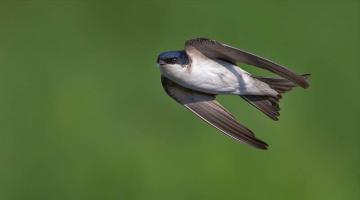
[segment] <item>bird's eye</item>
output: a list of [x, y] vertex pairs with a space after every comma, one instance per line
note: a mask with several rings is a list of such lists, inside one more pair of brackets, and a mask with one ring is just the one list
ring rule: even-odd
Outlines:
[[166, 62], [170, 64], [174, 64], [178, 62], [177, 61], [178, 59], [174, 57], [175, 58], [170, 58], [166, 59]]

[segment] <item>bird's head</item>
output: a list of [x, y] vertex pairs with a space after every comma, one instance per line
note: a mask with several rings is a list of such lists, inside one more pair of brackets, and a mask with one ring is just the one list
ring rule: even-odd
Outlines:
[[189, 59], [187, 55], [184, 51], [170, 51], [162, 53], [158, 56], [157, 61], [158, 65], [162, 67], [182, 67], [188, 64], [189, 63]]

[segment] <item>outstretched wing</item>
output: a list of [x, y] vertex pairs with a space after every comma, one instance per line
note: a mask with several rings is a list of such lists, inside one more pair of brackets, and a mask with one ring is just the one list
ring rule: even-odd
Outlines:
[[257, 148], [263, 149], [267, 149], [268, 145], [264, 142], [256, 138], [252, 131], [247, 128], [236, 121], [236, 119], [222, 106], [215, 100], [215, 96], [208, 94], [199, 92], [185, 88], [166, 78], [163, 75], [161, 79], [163, 87], [167, 94], [179, 103], [183, 105], [199, 117], [211, 125], [219, 130], [223, 133], [237, 140], [251, 145]]
[[199, 55], [199, 53], [209, 58], [214, 58], [219, 59], [226, 60], [233, 63], [243, 63], [261, 68], [269, 71], [279, 75], [291, 81], [304, 88], [307, 88], [309, 85], [305, 78], [293, 72], [285, 67], [275, 63], [269, 60], [262, 58], [258, 56], [244, 51], [230, 46], [217, 41], [204, 38], [198, 38], [196, 39], [188, 40], [185, 44], [185, 50], [187, 54], [191, 57], [195, 55]]

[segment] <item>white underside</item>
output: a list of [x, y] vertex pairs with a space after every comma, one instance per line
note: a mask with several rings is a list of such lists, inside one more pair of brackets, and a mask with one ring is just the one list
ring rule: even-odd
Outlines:
[[160, 68], [161, 73], [166, 77], [184, 87], [198, 91], [213, 94], [223, 94], [246, 95], [271, 95], [276, 96], [278, 93], [266, 84], [250, 76], [252, 75], [239, 67], [230, 63], [221, 60], [203, 59], [193, 59], [191, 66], [186, 67], [179, 65], [161, 65]]

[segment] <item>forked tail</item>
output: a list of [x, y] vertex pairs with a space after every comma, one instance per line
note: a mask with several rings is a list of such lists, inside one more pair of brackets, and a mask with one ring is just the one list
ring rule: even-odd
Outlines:
[[[266, 83], [272, 88], [278, 92], [280, 94], [276, 97], [270, 96], [248, 95], [242, 95], [241, 97], [258, 109], [268, 116], [272, 119], [274, 120], [278, 120], [278, 116], [280, 115], [279, 111], [280, 109], [279, 105], [279, 101], [281, 98], [283, 93], [290, 91], [293, 87], [297, 86], [296, 84], [286, 79], [282, 78], [278, 78], [258, 77], [253, 77], [261, 81]], [[310, 74], [301, 75], [307, 79], [310, 77]]]

